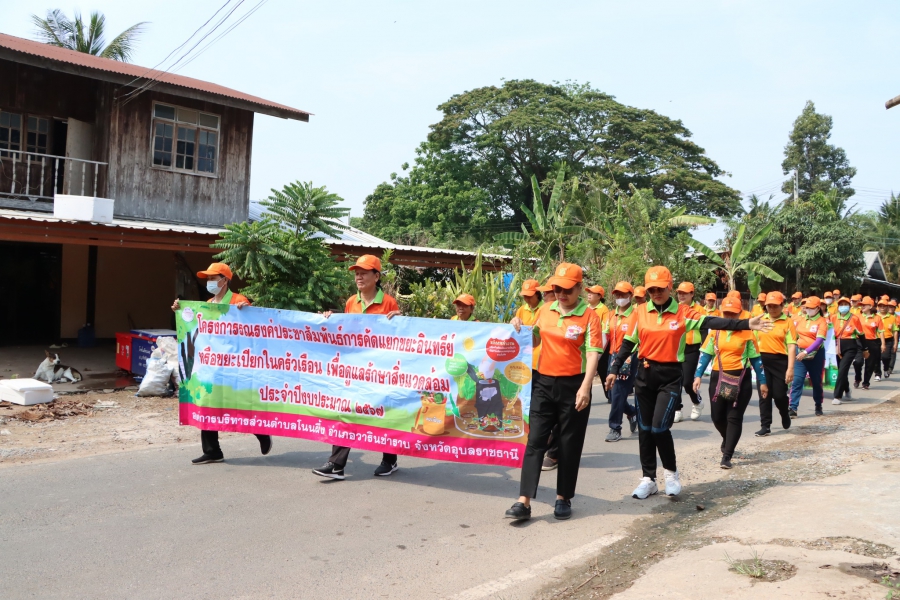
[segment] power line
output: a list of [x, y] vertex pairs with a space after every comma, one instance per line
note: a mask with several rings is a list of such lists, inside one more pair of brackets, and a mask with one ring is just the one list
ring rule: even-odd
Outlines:
[[260, 0], [259, 3], [225, 31], [211, 41], [185, 63], [178, 68], [179, 71], [188, 65], [194, 60], [201, 55], [212, 45], [225, 36], [242, 23], [269, 0]]

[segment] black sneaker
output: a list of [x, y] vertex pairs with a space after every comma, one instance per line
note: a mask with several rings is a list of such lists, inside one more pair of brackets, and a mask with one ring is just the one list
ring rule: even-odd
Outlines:
[[542, 464], [541, 471], [549, 471], [554, 470], [558, 468], [558, 461], [555, 461], [549, 457], [545, 457]]
[[790, 409], [788, 412], [789, 417], [794, 418], [798, 416], [797, 411], [793, 409]]
[[731, 458], [727, 457], [724, 454], [723, 456], [720, 463], [720, 468], [725, 470], [732, 469], [732, 465]]
[[821, 407], [817, 407], [815, 411], [815, 416], [824, 416], [824, 413]]
[[199, 465], [206, 464], [223, 462], [225, 457], [221, 454], [216, 455], [208, 454], [204, 453], [203, 455], [191, 461], [193, 465]]
[[753, 435], [757, 437], [762, 437], [769, 436], [771, 432], [769, 427], [763, 427]]
[[631, 434], [633, 434], [637, 431], [638, 423], [637, 414], [633, 415], [635, 416], [627, 417], [629, 424]]
[[380, 476], [384, 477], [389, 476], [399, 469], [398, 463], [394, 462], [393, 464], [383, 461], [379, 465], [374, 472], [374, 476]]
[[322, 477], [338, 480], [345, 480], [344, 470], [331, 462], [327, 462], [321, 467], [312, 471], [315, 474]]
[[531, 508], [520, 502], [515, 502], [512, 507], [505, 512], [505, 517], [509, 519], [520, 520], [527, 520], [531, 518]]
[[783, 429], [789, 429], [791, 425], [791, 417], [789, 413], [786, 413], [781, 415], [781, 417]]
[[855, 381], [854, 384], [854, 388], [857, 388], [857, 390], [860, 386], [860, 381]]
[[272, 436], [264, 436], [259, 440], [261, 453], [264, 456], [269, 454], [273, 447], [273, 440]]
[[870, 384], [865, 384], [865, 382], [862, 386], [863, 391], [871, 389], [870, 388]]
[[572, 513], [570, 500], [557, 499], [556, 502], [554, 512], [554, 517], [558, 520], [565, 520], [570, 518]]

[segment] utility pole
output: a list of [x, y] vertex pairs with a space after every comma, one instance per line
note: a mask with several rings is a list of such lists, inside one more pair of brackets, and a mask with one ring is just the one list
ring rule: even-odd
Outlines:
[[[799, 198], [799, 165], [794, 171], [793, 199], [795, 206]], [[796, 268], [795, 276], [797, 292], [800, 288], [800, 281], [801, 271], [799, 263]], [[799, 257], [799, 242], [795, 240], [795, 257]]]

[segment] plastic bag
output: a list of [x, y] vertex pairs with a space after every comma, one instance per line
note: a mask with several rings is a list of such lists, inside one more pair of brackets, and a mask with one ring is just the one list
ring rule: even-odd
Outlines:
[[178, 367], [177, 344], [174, 338], [168, 337], [157, 338], [157, 344], [147, 362], [147, 370], [137, 393], [138, 397], [161, 396], [170, 395], [169, 382], [174, 371]]

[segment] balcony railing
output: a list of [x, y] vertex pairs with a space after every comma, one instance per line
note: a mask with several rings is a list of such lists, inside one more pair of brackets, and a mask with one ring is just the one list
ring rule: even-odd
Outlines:
[[[105, 180], [107, 163], [74, 158], [22, 151], [0, 150], [0, 197], [16, 200], [15, 205], [20, 205], [24, 199], [33, 204], [39, 203], [45, 206], [35, 206], [35, 208], [48, 210], [52, 209], [52, 204], [46, 205], [47, 200], [52, 203], [55, 194], [68, 194], [97, 196]], [[0, 200], [1, 204], [9, 204], [10, 200]]]

